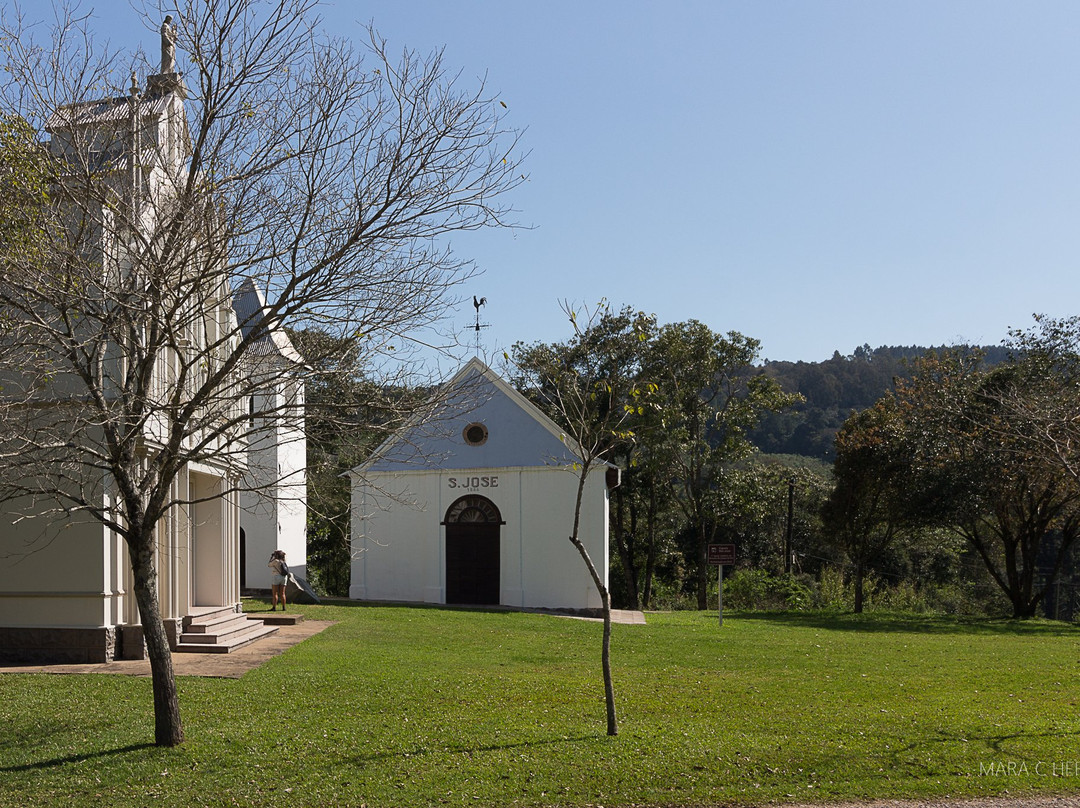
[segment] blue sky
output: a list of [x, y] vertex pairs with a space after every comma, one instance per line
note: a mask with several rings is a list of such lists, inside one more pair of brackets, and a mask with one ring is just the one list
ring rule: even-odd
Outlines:
[[[333, 32], [363, 37], [362, 24], [371, 20], [392, 45], [425, 51], [444, 46], [447, 64], [461, 67], [465, 79], [480, 75], [508, 106], [508, 123], [524, 129], [529, 179], [512, 200], [528, 230], [458, 235], [453, 248], [477, 261], [484, 273], [461, 291], [486, 297], [484, 347], [494, 354], [518, 340], [559, 340], [570, 333], [557, 301], [611, 301], [655, 313], [663, 323], [696, 318], [718, 331], [736, 330], [761, 340], [763, 358], [816, 361], [868, 344], [999, 343], [1010, 326], [1030, 326], [1032, 312], [1072, 316], [1080, 299], [1080, 2], [910, 1], [689, 2], [372, 0], [328, 5], [323, 14]], [[115, 45], [157, 51], [157, 40], [125, 5], [111, 2], [94, 7], [98, 23]], [[472, 322], [473, 306], [465, 304], [456, 318], [463, 330]]]

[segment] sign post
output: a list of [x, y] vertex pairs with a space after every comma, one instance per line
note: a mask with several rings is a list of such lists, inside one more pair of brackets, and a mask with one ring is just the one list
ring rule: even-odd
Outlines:
[[718, 566], [718, 610], [719, 626], [723, 627], [723, 569], [724, 565], [735, 563], [735, 544], [708, 544], [708, 564]]

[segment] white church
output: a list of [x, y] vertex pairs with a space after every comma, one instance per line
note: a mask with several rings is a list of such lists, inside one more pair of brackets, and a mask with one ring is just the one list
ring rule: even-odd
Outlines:
[[[352, 560], [350, 596], [359, 600], [577, 610], [600, 609], [600, 595], [579, 553], [569, 541], [577, 483], [577, 459], [559, 427], [477, 358], [470, 360], [444, 387], [430, 417], [411, 425], [382, 445], [367, 462], [352, 471]], [[606, 586], [608, 569], [609, 485], [617, 484], [617, 470], [601, 468], [590, 473], [584, 495], [580, 536]]]
[[[280, 490], [272, 480], [255, 498], [238, 492], [235, 464], [213, 456], [182, 468], [170, 494], [177, 503], [158, 526], [155, 559], [160, 607], [173, 650], [223, 652], [277, 629], [247, 619], [241, 608], [240, 585], [269, 588], [268, 556], [273, 549], [286, 546], [290, 563], [302, 573], [306, 561], [303, 422], [297, 421], [271, 431], [253, 431], [247, 473], [258, 474], [260, 468], [278, 470], [285, 484]], [[104, 662], [117, 658], [141, 658], [145, 653], [128, 549], [117, 533], [84, 513], [66, 515], [45, 503], [40, 514], [28, 517], [25, 510], [11, 505], [0, 510], [0, 557], [5, 569], [0, 581], [0, 662]], [[165, 194], [185, 168], [191, 149], [184, 107], [186, 87], [164, 55], [161, 74], [150, 76], [145, 94], [77, 103], [58, 111], [48, 125], [50, 153], [64, 160], [81, 144], [91, 144], [107, 157], [104, 181], [134, 185], [151, 198]], [[194, 319], [194, 338], [209, 345], [230, 340], [240, 327], [259, 328], [262, 299], [254, 287], [245, 283], [235, 291], [218, 288]], [[245, 372], [256, 373], [268, 363], [286, 363], [300, 370], [299, 357], [282, 334], [268, 331], [250, 355]], [[303, 387], [298, 378], [294, 385], [278, 374], [279, 386], [263, 391], [270, 403], [251, 400], [255, 412], [293, 405], [299, 418], [303, 410]], [[124, 172], [135, 142], [153, 145], [139, 153], [134, 181]], [[117, 493], [99, 485], [97, 506], [107, 512]], [[175, 355], [160, 364], [162, 375], [183, 357]], [[148, 445], [158, 438], [148, 429]], [[51, 405], [46, 393], [41, 404]]]

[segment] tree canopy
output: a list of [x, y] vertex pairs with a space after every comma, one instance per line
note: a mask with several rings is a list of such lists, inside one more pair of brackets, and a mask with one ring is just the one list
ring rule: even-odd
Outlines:
[[[603, 438], [606, 455], [626, 469], [625, 483], [617, 494], [616, 543], [628, 596], [635, 605], [649, 591], [661, 541], [684, 537], [681, 564], [693, 581], [699, 608], [707, 608], [707, 545], [720, 530], [728, 494], [726, 480], [734, 464], [754, 451], [746, 434], [766, 412], [784, 408], [799, 400], [799, 396], [783, 393], [774, 381], [754, 371], [759, 342], [734, 332], [722, 336], [696, 320], [656, 327], [655, 319], [627, 307], [620, 312], [606, 311], [569, 343], [516, 345], [513, 352], [514, 382], [564, 426], [577, 421], [603, 426], [597, 434]], [[545, 386], [543, 368], [552, 380], [567, 372], [577, 375], [583, 365], [595, 369], [593, 377], [606, 380], [570, 413], [565, 405], [551, 406], [558, 396]], [[676, 513], [678, 525], [672, 532], [670, 521]], [[607, 425], [616, 416], [618, 428]]]

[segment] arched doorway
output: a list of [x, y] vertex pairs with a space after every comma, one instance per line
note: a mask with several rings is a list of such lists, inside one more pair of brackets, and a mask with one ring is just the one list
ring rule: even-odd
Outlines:
[[488, 499], [474, 494], [457, 499], [447, 510], [444, 524], [446, 528], [446, 604], [497, 605], [500, 601], [500, 528], [502, 521], [498, 508]]

